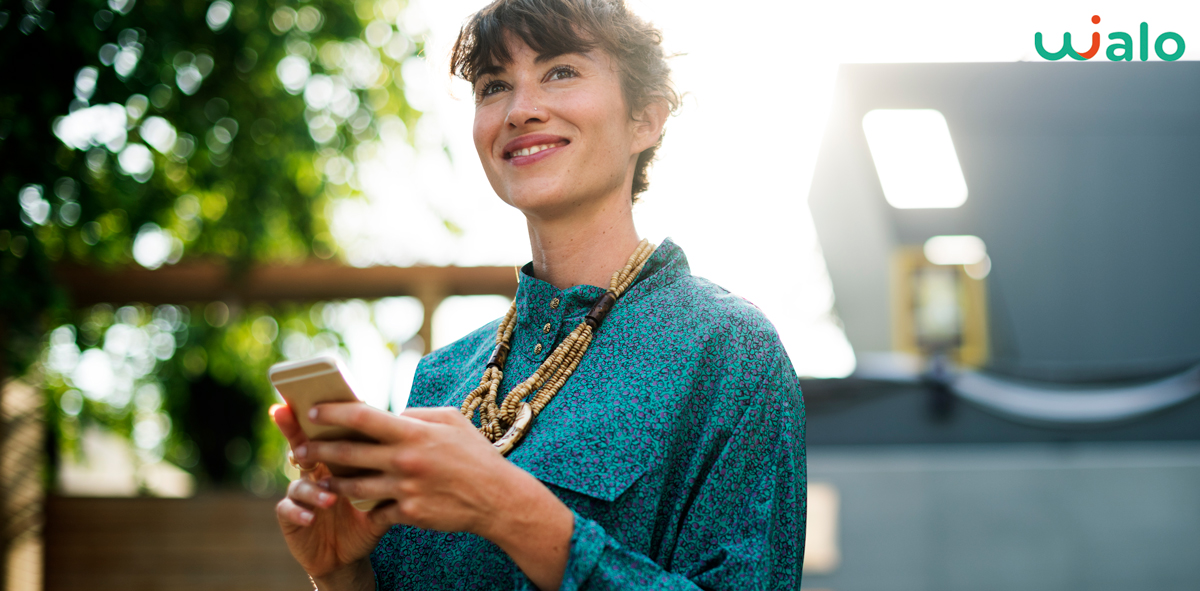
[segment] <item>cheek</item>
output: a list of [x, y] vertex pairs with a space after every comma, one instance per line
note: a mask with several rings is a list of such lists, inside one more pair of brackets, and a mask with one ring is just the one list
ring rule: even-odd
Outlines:
[[633, 139], [628, 121], [629, 117], [620, 94], [615, 96], [595, 97], [584, 106], [581, 112], [585, 112], [588, 119], [595, 127], [595, 135], [603, 139], [603, 148], [609, 157], [616, 159], [623, 159], [628, 157]]
[[488, 155], [492, 144], [491, 138], [495, 138], [494, 133], [489, 133], [489, 127], [484, 117], [481, 113], [477, 112], [474, 122], [472, 131], [474, 143], [478, 154], [482, 161], [486, 161]]
[[503, 111], [495, 105], [487, 105], [476, 110], [472, 131], [474, 143], [479, 156], [486, 166], [496, 140], [503, 125]]
[[504, 199], [505, 192], [497, 167], [497, 163], [493, 157], [492, 150], [503, 124], [503, 118], [496, 119], [495, 109], [477, 109], [472, 129], [472, 134], [478, 157], [486, 176], [494, 191]]

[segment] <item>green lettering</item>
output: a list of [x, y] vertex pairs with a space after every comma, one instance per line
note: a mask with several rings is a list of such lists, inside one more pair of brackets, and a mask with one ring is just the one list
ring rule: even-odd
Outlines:
[[1148, 39], [1149, 35], [1148, 28], [1148, 23], [1142, 22], [1139, 27], [1140, 59], [1142, 61], [1148, 60]]
[[[1133, 41], [1129, 34], [1122, 32], [1116, 32], [1108, 35], [1108, 39], [1121, 42], [1118, 44], [1110, 44], [1107, 48], [1106, 52], [1107, 56], [1110, 61], [1118, 61], [1122, 60], [1129, 61], [1133, 61]], [[1121, 54], [1117, 55], [1117, 50], [1121, 50]]]
[[[1159, 58], [1165, 61], [1174, 61], [1179, 59], [1183, 56], [1185, 49], [1185, 43], [1181, 35], [1174, 32], [1165, 32], [1158, 36], [1155, 43], [1155, 52]], [[1165, 54], [1163, 50], [1166, 39], [1175, 41], [1175, 51], [1170, 54]]]

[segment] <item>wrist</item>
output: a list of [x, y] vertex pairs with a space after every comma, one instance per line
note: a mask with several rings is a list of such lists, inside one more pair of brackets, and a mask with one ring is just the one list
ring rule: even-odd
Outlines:
[[543, 552], [549, 550], [548, 546], [561, 547], [564, 551], [568, 549], [574, 525], [574, 514], [558, 497], [532, 475], [510, 463], [513, 473], [503, 489], [511, 492], [498, 498], [490, 513], [481, 523], [480, 531], [475, 532], [495, 544], [512, 557], [522, 554]]
[[490, 490], [504, 490], [507, 494], [496, 497], [474, 532], [492, 542], [510, 557], [538, 589], [559, 589], [569, 559], [571, 539], [574, 528], [574, 513], [543, 484], [530, 474], [512, 464], [507, 464], [508, 468], [500, 472], [501, 486]]
[[331, 572], [319, 577], [310, 577], [317, 591], [374, 591], [375, 587], [374, 573], [369, 558], [363, 558], [340, 569]]

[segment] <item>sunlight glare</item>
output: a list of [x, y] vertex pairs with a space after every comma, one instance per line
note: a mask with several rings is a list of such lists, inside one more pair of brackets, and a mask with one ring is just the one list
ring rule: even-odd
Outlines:
[[877, 109], [866, 113], [862, 122], [870, 150], [886, 200], [894, 207], [901, 209], [928, 208], [957, 208], [967, 200], [967, 188], [945, 118], [939, 111], [931, 109]]

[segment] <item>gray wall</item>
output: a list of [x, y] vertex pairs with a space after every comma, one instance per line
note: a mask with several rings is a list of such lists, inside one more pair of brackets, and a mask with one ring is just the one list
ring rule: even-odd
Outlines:
[[805, 575], [804, 588], [840, 591], [945, 591], [978, 590], [1063, 591], [1200, 590], [1200, 442], [1171, 443], [1106, 443], [909, 446], [816, 446], [809, 449], [809, 480], [833, 484], [838, 489], [841, 566], [830, 575]]
[[[974, 234], [984, 239], [993, 263], [988, 288], [992, 350], [989, 370], [1027, 379], [1070, 382], [1138, 379], [1176, 371], [1200, 360], [1200, 189], [1200, 62], [1130, 63], [855, 64], [841, 66], [835, 101], [811, 186], [809, 204], [834, 288], [837, 310], [856, 353], [890, 350], [888, 258], [898, 245], [919, 245], [935, 234]], [[967, 203], [956, 209], [896, 210], [885, 202], [860, 123], [865, 112], [880, 108], [935, 108], [945, 115], [969, 190]]]

